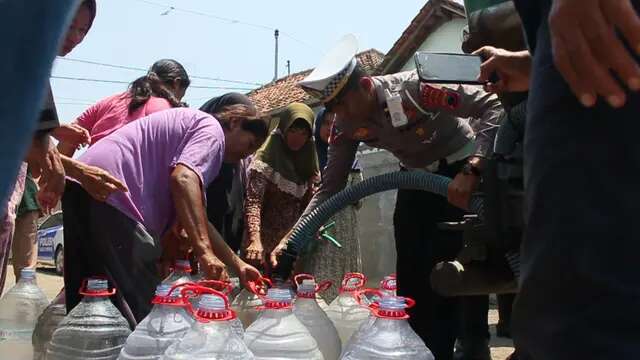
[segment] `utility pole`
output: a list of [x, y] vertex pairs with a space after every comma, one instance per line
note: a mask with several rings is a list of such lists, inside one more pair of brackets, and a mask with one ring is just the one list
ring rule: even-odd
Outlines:
[[290, 60], [287, 60], [287, 71], [289, 77], [291, 73], [291, 65]]
[[278, 47], [279, 37], [279, 31], [277, 28], [274, 33], [275, 39], [275, 63], [274, 76], [273, 81], [275, 82], [278, 78], [278, 59], [279, 51]]

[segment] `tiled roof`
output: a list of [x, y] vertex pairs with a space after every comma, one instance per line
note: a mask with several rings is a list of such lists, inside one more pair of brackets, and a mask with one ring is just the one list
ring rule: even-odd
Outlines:
[[[275, 112], [293, 102], [302, 102], [313, 107], [319, 103], [296, 85], [297, 83], [306, 77], [314, 69], [308, 69], [279, 79], [274, 82], [252, 91], [247, 94], [260, 111], [267, 114]], [[379, 66], [384, 58], [384, 54], [375, 49], [370, 49], [356, 55], [357, 59], [363, 67], [369, 74], [374, 75], [376, 70]]]
[[386, 55], [378, 70], [382, 74], [387, 74], [399, 71], [402, 67], [418, 49], [423, 42], [439, 27], [446, 22], [455, 18], [465, 18], [465, 13], [464, 6], [457, 1], [453, 0], [429, 0], [420, 11]]

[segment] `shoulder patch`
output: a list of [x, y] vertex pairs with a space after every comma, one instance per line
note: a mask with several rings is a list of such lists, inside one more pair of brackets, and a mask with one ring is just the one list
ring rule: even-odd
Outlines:
[[426, 83], [420, 83], [420, 103], [427, 109], [431, 109], [454, 110], [458, 108], [460, 104], [460, 96], [459, 94], [444, 87], [436, 87]]

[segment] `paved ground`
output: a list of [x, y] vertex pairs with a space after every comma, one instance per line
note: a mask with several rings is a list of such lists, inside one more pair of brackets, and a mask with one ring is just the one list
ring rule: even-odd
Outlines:
[[[513, 351], [513, 344], [509, 339], [499, 338], [495, 337], [495, 325], [498, 320], [498, 314], [496, 309], [492, 308], [489, 312], [489, 322], [491, 327], [492, 339], [492, 344], [491, 342], [493, 360], [505, 360]], [[43, 290], [49, 299], [53, 299], [63, 286], [63, 282], [62, 277], [58, 276], [52, 268], [39, 268], [37, 276], [38, 284]], [[14, 283], [13, 268], [9, 265], [7, 280], [5, 289], [9, 289]]]
[[[39, 285], [50, 300], [54, 298], [63, 287], [63, 280], [61, 276], [56, 275], [53, 267], [48, 268], [37, 268], [37, 281]], [[5, 285], [5, 292], [14, 285], [15, 279], [12, 266], [9, 266], [7, 272], [7, 277]]]

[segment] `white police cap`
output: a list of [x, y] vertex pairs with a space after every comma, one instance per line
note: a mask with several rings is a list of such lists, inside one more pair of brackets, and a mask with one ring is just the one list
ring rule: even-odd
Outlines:
[[350, 76], [356, 67], [357, 63], [355, 56], [358, 50], [358, 42], [356, 38], [352, 33], [344, 36], [336, 46], [329, 51], [315, 69], [304, 79], [297, 84], [308, 93], [323, 102], [327, 102], [334, 98], [343, 88], [346, 84]]

